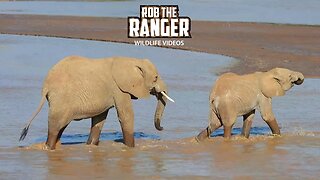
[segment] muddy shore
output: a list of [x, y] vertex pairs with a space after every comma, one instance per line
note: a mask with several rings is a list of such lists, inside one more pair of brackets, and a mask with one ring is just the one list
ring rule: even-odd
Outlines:
[[[240, 59], [239, 63], [235, 64], [226, 70], [242, 74], [251, 72], [268, 70], [273, 67], [284, 67], [303, 72], [306, 77], [320, 77], [320, 26], [287, 25], [256, 23], [220, 22], [192, 21], [192, 39], [184, 39], [185, 45], [181, 47], [177, 46], [169, 47], [174, 48], [225, 55]], [[135, 39], [127, 38], [127, 18], [89, 17], [59, 16], [33, 15], [8, 15], [2, 14], [0, 17], [0, 33], [5, 34], [16, 34], [48, 36], [62, 37], [115, 42], [133, 43]]]

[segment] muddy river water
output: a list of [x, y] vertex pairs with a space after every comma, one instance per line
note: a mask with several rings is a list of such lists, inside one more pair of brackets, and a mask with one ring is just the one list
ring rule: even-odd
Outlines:
[[[216, 73], [223, 68], [226, 68], [237, 61], [231, 58], [217, 55], [159, 48], [100, 42], [54, 38], [20, 36], [8, 35], [0, 35], [0, 132], [0, 179], [49, 179], [128, 178], [157, 179], [172, 178], [176, 179], [215, 178], [227, 179], [231, 178], [240, 179], [260, 178], [269, 179], [281, 178], [290, 179], [316, 179], [320, 174], [320, 125], [319, 116], [320, 84], [318, 79], [306, 79], [303, 85], [294, 87], [283, 97], [274, 98], [273, 108], [283, 133], [282, 137], [274, 137], [270, 135], [270, 130], [257, 113], [254, 121], [250, 139], [245, 139], [240, 137], [242, 122], [239, 118], [233, 130], [234, 135], [231, 140], [225, 140], [221, 137], [222, 129], [215, 132], [209, 141], [199, 144], [193, 141], [193, 137], [207, 125], [208, 111], [208, 97], [211, 86], [217, 77]], [[160, 132], [153, 127], [153, 115], [156, 104], [155, 98], [134, 101], [136, 147], [132, 149], [127, 148], [119, 141], [122, 137], [119, 125], [114, 108], [110, 111], [107, 121], [104, 126], [101, 137], [102, 141], [98, 147], [84, 145], [88, 137], [90, 121], [86, 120], [71, 123], [62, 136], [62, 145], [54, 151], [42, 151], [41, 147], [46, 138], [47, 128], [47, 106], [44, 107], [32, 125], [28, 135], [24, 142], [19, 143], [18, 139], [22, 128], [29, 117], [39, 104], [42, 82], [48, 70], [59, 60], [68, 55], [79, 55], [95, 58], [119, 55], [141, 58], [149, 58], [157, 67], [162, 77], [169, 87], [170, 95], [175, 99], [176, 103], [168, 103], [163, 119], [164, 130]]]

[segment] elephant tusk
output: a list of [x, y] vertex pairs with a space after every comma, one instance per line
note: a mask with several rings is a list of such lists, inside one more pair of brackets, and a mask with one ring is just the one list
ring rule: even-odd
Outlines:
[[171, 98], [163, 91], [161, 91], [161, 94], [167, 98], [169, 100], [174, 103], [175, 101]]

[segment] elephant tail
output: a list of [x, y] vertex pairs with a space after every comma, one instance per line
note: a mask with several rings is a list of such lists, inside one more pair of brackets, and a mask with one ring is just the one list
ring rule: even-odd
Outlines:
[[43, 106], [46, 99], [45, 96], [42, 96], [42, 98], [39, 105], [37, 109], [33, 114], [31, 118], [29, 119], [27, 124], [26, 125], [23, 129], [21, 133], [21, 135], [19, 139], [19, 141], [20, 141], [24, 140], [28, 132], [30, 126], [33, 120], [38, 114], [41, 110]]

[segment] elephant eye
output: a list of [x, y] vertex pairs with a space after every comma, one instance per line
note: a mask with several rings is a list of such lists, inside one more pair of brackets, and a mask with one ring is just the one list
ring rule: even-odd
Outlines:
[[155, 78], [153, 82], [156, 82], [158, 78], [158, 76], [155, 76]]
[[290, 73], [289, 77], [290, 81], [294, 81], [294, 78]]
[[280, 79], [276, 78], [274, 78], [280, 85], [281, 83]]

